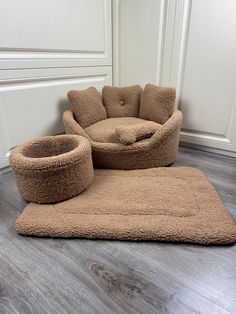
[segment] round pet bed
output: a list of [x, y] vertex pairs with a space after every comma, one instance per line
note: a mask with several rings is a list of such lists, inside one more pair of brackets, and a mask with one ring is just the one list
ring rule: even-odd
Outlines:
[[19, 191], [26, 200], [39, 203], [53, 203], [69, 199], [82, 192], [92, 183], [94, 175], [91, 153], [91, 147], [89, 142], [85, 137], [74, 135], [61, 135], [57, 136], [50, 136], [37, 138], [15, 148], [10, 155], [10, 164], [14, 173]]

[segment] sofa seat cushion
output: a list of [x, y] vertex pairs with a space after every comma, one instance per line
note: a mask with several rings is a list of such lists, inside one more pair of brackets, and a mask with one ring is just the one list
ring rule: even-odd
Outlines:
[[118, 118], [109, 118], [98, 122], [84, 129], [85, 131], [94, 142], [115, 143], [120, 143], [119, 137], [117, 133], [116, 132], [116, 128], [119, 126], [125, 126], [136, 125], [141, 123], [145, 123], [147, 120], [142, 119], [133, 117], [122, 117]]

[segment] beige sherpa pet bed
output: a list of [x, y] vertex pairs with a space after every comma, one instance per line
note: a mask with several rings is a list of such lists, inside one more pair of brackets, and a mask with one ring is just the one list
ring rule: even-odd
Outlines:
[[19, 191], [26, 200], [39, 203], [53, 203], [69, 199], [82, 192], [92, 183], [94, 175], [91, 153], [91, 147], [87, 139], [83, 137], [74, 135], [61, 135], [57, 136], [49, 136], [36, 138], [13, 149], [10, 155], [10, 164], [13, 170]]
[[236, 226], [213, 187], [208, 182], [202, 172], [195, 168], [162, 168], [126, 171], [120, 170], [96, 169], [93, 184], [81, 194], [69, 200], [54, 204], [38, 204], [32, 203], [28, 205], [16, 222], [16, 229], [19, 234], [26, 235], [60, 237], [74, 237], [131, 240], [155, 240], [199, 243], [204, 244], [228, 244], [236, 242]]
[[82, 91], [71, 91], [67, 94], [71, 105], [71, 111], [66, 111], [63, 117], [66, 133], [71, 134], [77, 134], [85, 137], [90, 141], [92, 148], [94, 166], [98, 168], [125, 169], [139, 169], [163, 166], [167, 166], [175, 161], [178, 148], [180, 127], [182, 120], [182, 113], [175, 109], [175, 89], [171, 88], [165, 88], [148, 84], [141, 95], [141, 88], [138, 86], [120, 88], [116, 87], [104, 86], [102, 93], [102, 98], [96, 89], [92, 87]]

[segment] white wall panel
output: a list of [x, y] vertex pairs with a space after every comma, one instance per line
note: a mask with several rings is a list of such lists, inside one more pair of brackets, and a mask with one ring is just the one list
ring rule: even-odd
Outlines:
[[62, 113], [68, 105], [66, 98], [67, 91], [71, 89], [81, 89], [94, 86], [100, 89], [106, 84], [112, 85], [112, 43], [111, 32], [112, 28], [111, 11], [111, 0], [49, 0], [45, 1], [31, 0], [1, 0], [0, 17], [0, 168], [9, 164], [4, 158], [10, 148], [36, 136], [55, 134], [63, 132]]
[[9, 163], [5, 156], [9, 149], [33, 137], [60, 133], [64, 131], [62, 120], [62, 114], [69, 106], [66, 94], [71, 89], [83, 89], [92, 86], [96, 86], [100, 91], [105, 84], [111, 85], [112, 81], [112, 67], [86, 67], [82, 68], [72, 69], [61, 72], [51, 70], [46, 73], [38, 72], [37, 70], [31, 71], [30, 75], [10, 81], [8, 80], [0, 86], [0, 120], [1, 130], [0, 163], [0, 168], [5, 166]]
[[88, 1], [86, 0], [49, 0], [45, 1], [29, 0], [14, 1], [14, 5], [9, 0], [1, 0], [1, 7], [3, 7], [0, 12], [1, 48], [8, 50], [48, 51], [53, 50], [53, 51], [86, 52], [103, 52], [105, 47], [104, 25], [105, 21], [104, 14], [104, 2], [99, 0]]
[[[218, 146], [215, 142], [219, 141], [219, 149], [225, 143], [225, 149], [236, 149], [236, 133], [233, 135], [233, 127], [236, 132], [235, 127], [231, 123], [231, 118], [236, 118], [234, 112], [235, 108], [236, 90], [236, 17], [236, 2], [233, 0], [224, 1], [220, 0], [192, 0], [191, 17], [189, 28], [188, 43], [186, 52], [186, 61], [183, 81], [182, 98], [181, 108], [185, 117], [183, 124], [183, 131], [185, 131], [185, 138], [188, 132], [189, 136], [194, 135], [196, 141], [196, 135], [200, 138], [202, 143], [205, 139], [213, 140], [214, 145]], [[236, 124], [236, 119], [233, 123]]]
[[114, 51], [114, 68], [118, 67], [118, 73], [115, 77], [117, 85], [127, 85], [137, 83], [143, 85], [150, 82], [166, 86], [174, 86], [177, 90], [177, 104], [184, 114], [181, 136], [181, 141], [225, 150], [225, 154], [236, 151], [236, 32], [236, 0], [168, 0], [148, 1], [118, 0], [115, 7], [115, 30], [122, 24], [119, 32], [114, 32], [116, 47]]
[[46, 1], [30, 0], [14, 0], [10, 1], [6, 0], [1, 0], [0, 21], [0, 69], [19, 68], [53, 67], [111, 65], [112, 61], [111, 26], [111, 0], [50, 0]]

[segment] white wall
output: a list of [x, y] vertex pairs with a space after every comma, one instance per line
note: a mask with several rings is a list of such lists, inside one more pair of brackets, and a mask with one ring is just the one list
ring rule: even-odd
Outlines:
[[[114, 48], [114, 52], [117, 56], [119, 65], [115, 70], [115, 74], [117, 78], [117, 85], [127, 86], [135, 83], [144, 84], [148, 81], [155, 83], [156, 79], [157, 55], [158, 48], [159, 28], [159, 22], [160, 0], [150, 0], [146, 1], [140, 0], [121, 0], [116, 2], [114, 8], [115, 13], [114, 15], [115, 19], [114, 41], [118, 39]], [[154, 15], [153, 12], [157, 12]]]
[[225, 150], [231, 152], [236, 152], [236, 37], [236, 0], [162, 0], [152, 1], [118, 0], [116, 4], [114, 11], [115, 21], [115, 49], [114, 68], [118, 69], [114, 83], [121, 86], [135, 84], [145, 85], [148, 81], [165, 86], [175, 86], [177, 90], [177, 100], [179, 108], [183, 111], [184, 117], [181, 140], [187, 142]]
[[200, 142], [210, 146], [236, 151], [236, 0], [230, 0], [224, 1], [222, 0], [192, 1], [190, 16], [188, 43], [186, 50], [186, 61], [183, 79], [182, 98], [181, 108], [185, 116], [183, 127], [183, 134], [182, 139], [186, 139], [190, 138], [193, 142]]
[[0, 168], [6, 166], [9, 162], [3, 159], [10, 148], [33, 137], [59, 133], [63, 131], [62, 114], [68, 104], [66, 97], [66, 92], [71, 89], [80, 89], [95, 85], [100, 90], [104, 84], [112, 84], [111, 0], [50, 0], [46, 1], [30, 0], [1, 0], [0, 21]]

